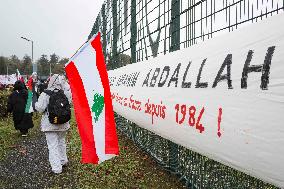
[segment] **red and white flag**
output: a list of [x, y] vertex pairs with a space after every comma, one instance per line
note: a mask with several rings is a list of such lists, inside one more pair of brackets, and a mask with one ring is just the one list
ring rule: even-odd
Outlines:
[[34, 112], [33, 105], [32, 107], [33, 101], [33, 80], [32, 76], [31, 76], [26, 84], [26, 86], [28, 90], [28, 96], [25, 108], [25, 113], [30, 113]]
[[100, 39], [100, 33], [95, 35], [85, 44], [79, 50], [71, 59], [69, 63], [64, 67], [70, 84], [74, 106], [76, 119], [82, 144], [82, 163], [89, 163], [98, 164], [113, 157], [119, 153], [118, 141], [116, 131], [115, 123], [108, 78], [105, 62]]
[[17, 80], [19, 80], [25, 83], [24, 79], [21, 75], [18, 69], [17, 70]]

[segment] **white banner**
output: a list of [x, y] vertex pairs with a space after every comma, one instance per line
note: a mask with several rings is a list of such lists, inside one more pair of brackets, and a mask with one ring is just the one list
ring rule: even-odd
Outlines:
[[219, 37], [214, 38], [203, 43], [144, 62], [133, 64], [108, 72], [110, 81], [114, 110], [119, 114], [145, 128], [161, 136], [222, 163], [280, 187], [284, 187], [284, 26], [284, 15], [281, 14]]
[[10, 84], [14, 84], [17, 80], [17, 78], [16, 74], [11, 74], [13, 75], [0, 75], [0, 84], [6, 85]]

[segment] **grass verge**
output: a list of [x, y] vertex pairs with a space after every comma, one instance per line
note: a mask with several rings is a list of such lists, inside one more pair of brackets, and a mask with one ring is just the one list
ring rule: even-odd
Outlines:
[[[21, 138], [19, 131], [15, 130], [13, 121], [11, 116], [9, 115], [8, 117], [2, 118], [0, 120], [0, 161], [4, 159], [6, 155], [9, 151], [9, 149], [14, 147], [16, 143], [18, 143]], [[40, 116], [38, 113], [34, 113], [33, 119], [35, 127], [36, 128], [29, 129], [29, 138], [32, 138], [37, 136], [39, 123], [40, 121]]]
[[[93, 188], [91, 189], [98, 188], [102, 189], [107, 188], [161, 188], [165, 189], [170, 188], [184, 188], [175, 176], [168, 173], [158, 166], [148, 155], [137, 148], [132, 141], [125, 137], [122, 133], [118, 132], [120, 152], [120, 155], [99, 165], [88, 165], [80, 163], [81, 157], [81, 142], [77, 131], [77, 127], [73, 116], [71, 122], [71, 128], [68, 133], [67, 138], [67, 147], [69, 162], [68, 167], [64, 169], [63, 173], [59, 175], [50, 175], [49, 183], [47, 185], [48, 187], [53, 189], [60, 188]], [[12, 119], [9, 117], [0, 121], [0, 159], [5, 161], [7, 152], [8, 152], [14, 148], [13, 146], [21, 144], [21, 136], [14, 128]], [[29, 138], [38, 138], [39, 136], [40, 115], [38, 114], [33, 115], [35, 128], [31, 129], [30, 132]], [[0, 187], [6, 184], [0, 182]]]
[[[80, 163], [81, 157], [81, 144], [74, 118], [71, 121], [71, 128], [67, 136], [68, 146], [68, 155], [70, 162], [70, 169], [76, 176], [76, 188], [165, 188], [184, 188], [175, 176], [168, 173], [158, 166], [148, 155], [137, 148], [132, 141], [127, 138], [120, 132], [118, 132], [120, 155], [99, 165], [88, 165]], [[62, 178], [60, 178], [58, 184], [67, 182], [62, 182]], [[56, 185], [59, 187], [63, 185]]]

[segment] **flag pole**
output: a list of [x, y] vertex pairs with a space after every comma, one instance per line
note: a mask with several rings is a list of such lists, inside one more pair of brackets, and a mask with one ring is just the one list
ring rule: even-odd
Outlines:
[[70, 62], [70, 61], [77, 53], [89, 40], [88, 40], [84, 42], [76, 51], [69, 59], [67, 63], [65, 64], [65, 68]]
[[76, 51], [69, 59], [68, 63], [65, 64], [65, 68], [70, 62], [70, 61], [77, 53], [89, 40], [93, 38], [93, 36], [97, 35], [98, 33], [99, 32], [96, 33], [90, 38], [85, 41]]
[[92, 37], [98, 34], [98, 32], [96, 33], [90, 38], [83, 43], [76, 51], [70, 58], [71, 60], [77, 52], [89, 41]]
[[88, 40], [84, 42], [76, 51], [70, 58], [71, 60], [74, 56], [81, 48], [82, 47], [90, 40]]

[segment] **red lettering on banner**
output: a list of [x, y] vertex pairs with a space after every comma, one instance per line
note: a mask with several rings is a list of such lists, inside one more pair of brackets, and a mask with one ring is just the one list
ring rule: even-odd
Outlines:
[[150, 114], [152, 117], [152, 125], [154, 121], [154, 116], [159, 117], [163, 119], [165, 119], [165, 113], [166, 107], [167, 106], [163, 105], [162, 100], [160, 104], [158, 104], [150, 103], [150, 99], [148, 99], [147, 103], [145, 105], [145, 112], [146, 114]]
[[188, 122], [190, 126], [194, 126], [195, 124], [195, 114], [196, 110], [195, 106], [190, 106], [189, 111], [189, 122]]
[[217, 133], [218, 137], [221, 137], [220, 126], [221, 121], [222, 117], [222, 108], [219, 108], [218, 122], [218, 132]]
[[[137, 111], [141, 111], [143, 107], [144, 106], [143, 110], [145, 114], [149, 114], [151, 117], [151, 121], [153, 125], [154, 123], [154, 117], [164, 119], [166, 118], [166, 111], [167, 107], [166, 107], [161, 100], [158, 104], [153, 102], [149, 99], [149, 97], [146, 103], [144, 103], [134, 98], [134, 95], [131, 95], [129, 98], [120, 96], [119, 95], [118, 93], [112, 93], [111, 96], [112, 100], [115, 101], [123, 106], [131, 109]], [[202, 123], [202, 117], [205, 111], [205, 109], [203, 106], [199, 113], [195, 105], [176, 104], [175, 107], [176, 115], [175, 120], [177, 124], [182, 125], [186, 119], [187, 121], [188, 126], [194, 127], [195, 125], [195, 129], [200, 133], [202, 133], [206, 130]], [[222, 117], [222, 108], [219, 108], [218, 121], [218, 130], [217, 134], [220, 138], [222, 134], [220, 130]]]
[[182, 124], [184, 122], [186, 114], [186, 105], [182, 105], [180, 109], [182, 109], [180, 111], [182, 115], [182, 116], [181, 120], [178, 119], [179, 109], [180, 105], [179, 107], [179, 104], [176, 104], [175, 108], [176, 110], [176, 121], [178, 124]]
[[128, 98], [124, 98], [124, 102], [123, 105], [126, 106], [127, 106], [128, 102], [127, 104]]
[[115, 101], [123, 106], [128, 107], [132, 109], [137, 111], [141, 111], [142, 110], [141, 105], [141, 101], [137, 100], [135, 100], [133, 99], [133, 95], [130, 96], [130, 98], [118, 96], [120, 95], [117, 93], [112, 93], [111, 96], [112, 100], [116, 100]]
[[201, 123], [200, 122], [200, 121], [205, 109], [204, 110], [204, 106], [199, 114], [196, 125], [196, 129], [200, 131], [201, 134], [205, 129]]
[[[196, 118], [195, 116], [197, 112], [197, 110], [195, 106], [190, 106], [188, 109], [188, 125], [192, 127], [196, 126], [195, 127], [197, 131], [198, 129], [200, 133], [204, 132], [205, 130], [202, 123], [201, 124], [201, 119], [206, 108], [202, 107], [201, 111], [200, 111], [196, 122]], [[176, 115], [176, 123], [181, 124], [183, 123], [186, 117], [187, 111], [187, 106], [183, 104], [182, 105], [178, 104], [175, 105]], [[181, 117], [179, 120], [179, 116], [181, 113]], [[220, 119], [221, 121], [221, 118]]]

